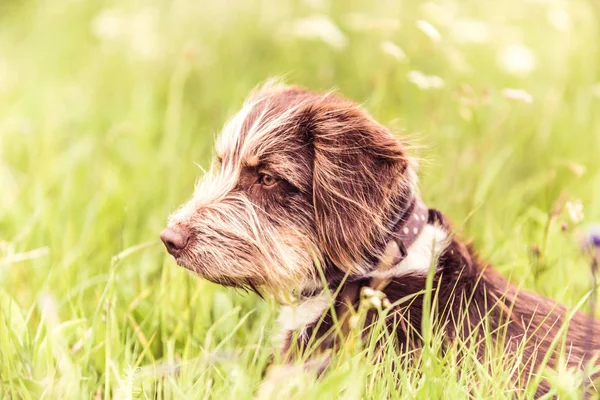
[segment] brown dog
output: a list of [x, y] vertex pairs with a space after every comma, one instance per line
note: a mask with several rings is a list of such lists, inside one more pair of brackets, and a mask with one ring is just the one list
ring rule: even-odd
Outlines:
[[[420, 199], [413, 165], [401, 142], [354, 103], [330, 94], [316, 94], [297, 87], [268, 84], [253, 93], [240, 111], [225, 127], [217, 142], [217, 160], [196, 189], [193, 198], [170, 217], [169, 226], [161, 233], [161, 239], [179, 264], [214, 282], [297, 299], [298, 306], [282, 311], [288, 325], [284, 351], [288, 356], [307, 348], [310, 338], [319, 338], [321, 349], [333, 348], [342, 342], [338, 329], [334, 335], [331, 329], [337, 317], [342, 328], [368, 288], [379, 289], [393, 305], [384, 322], [396, 333], [400, 349], [419, 344], [423, 308], [427, 303], [423, 294], [429, 271], [433, 274], [433, 313], [449, 344], [456, 338], [470, 341], [483, 359], [485, 350], [484, 329], [509, 352], [523, 351], [522, 363], [515, 373], [516, 386], [523, 387], [547, 354], [550, 367], [557, 363], [557, 350], [562, 342], [568, 349], [568, 365], [583, 368], [590, 360], [595, 363], [595, 353], [600, 347], [600, 337], [588, 334], [600, 331], [598, 322], [581, 313], [569, 313], [562, 305], [536, 294], [520, 291], [477, 260], [475, 252], [454, 236], [448, 223], [440, 212], [426, 207]], [[367, 322], [374, 322], [380, 314], [372, 309], [367, 315]], [[543, 381], [538, 388], [537, 396], [547, 392], [549, 386]], [[411, 302], [396, 302], [412, 296]], [[333, 294], [335, 298], [333, 308], [329, 300]]]

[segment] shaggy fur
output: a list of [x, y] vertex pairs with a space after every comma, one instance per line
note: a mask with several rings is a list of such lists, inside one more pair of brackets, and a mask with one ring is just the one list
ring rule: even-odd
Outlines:
[[[332, 94], [316, 94], [300, 88], [270, 83], [252, 93], [240, 112], [226, 125], [217, 143], [217, 157], [211, 169], [198, 185], [192, 198], [169, 218], [169, 232], [186, 232], [186, 239], [178, 248], [168, 247], [178, 263], [207, 279], [224, 285], [249, 288], [261, 293], [271, 293], [283, 301], [292, 298], [300, 299], [300, 305], [282, 313], [282, 324], [287, 324], [283, 352], [288, 358], [308, 348], [310, 338], [319, 338], [323, 350], [339, 346], [344, 339], [332, 332], [333, 310], [344, 324], [349, 310], [359, 306], [361, 288], [378, 284], [391, 303], [412, 296], [412, 301], [393, 306], [385, 321], [397, 336], [399, 349], [418, 348], [427, 272], [435, 265], [433, 288], [435, 300], [433, 310], [439, 329], [443, 329], [448, 346], [455, 340], [470, 341], [482, 359], [485, 354], [484, 327], [508, 353], [524, 346], [524, 357], [515, 375], [515, 386], [523, 387], [546, 355], [550, 355], [549, 365], [556, 366], [558, 347], [552, 343], [564, 337], [569, 366], [581, 367], [591, 359], [595, 364], [595, 353], [600, 347], [600, 336], [586, 337], [590, 328], [596, 333], [600, 331], [598, 322], [580, 313], [569, 314], [565, 307], [539, 295], [519, 290], [478, 260], [473, 250], [458, 239], [441, 213], [430, 209], [427, 225], [402, 262], [385, 271], [379, 268], [398, 220], [418, 193], [413, 164], [400, 141], [355, 104]], [[326, 292], [337, 293], [334, 306], [329, 308]], [[536, 392], [539, 397], [549, 389], [544, 381]], [[371, 310], [366, 323], [374, 322], [379, 314]], [[561, 330], [566, 322], [568, 327], [564, 336]], [[328, 285], [323, 287], [321, 272]]]

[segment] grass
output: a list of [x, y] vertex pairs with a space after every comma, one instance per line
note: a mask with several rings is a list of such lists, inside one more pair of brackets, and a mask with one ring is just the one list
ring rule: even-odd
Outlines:
[[[580, 251], [579, 238], [585, 225], [600, 220], [600, 8], [596, 2], [579, 0], [563, 1], [442, 2], [298, 1], [215, 2], [171, 1], [3, 0], [0, 11], [0, 398], [33, 398], [255, 398], [271, 353], [277, 304], [193, 278], [167, 257], [158, 239], [167, 215], [188, 197], [201, 171], [194, 163], [207, 167], [215, 134], [253, 86], [272, 76], [286, 75], [286, 80], [320, 90], [336, 87], [348, 97], [361, 102], [377, 118], [412, 143], [421, 162], [421, 190], [427, 203], [448, 213], [465, 238], [473, 241], [483, 256], [512, 281], [574, 307], [591, 289], [589, 258]], [[364, 359], [373, 343], [355, 343], [336, 356], [332, 367], [320, 382], [298, 370], [284, 374], [272, 395], [277, 398], [513, 398], [511, 373], [516, 361], [494, 351], [486, 363], [478, 363], [466, 344], [440, 356], [441, 337], [433, 332], [427, 346], [412, 362], [389, 351], [377, 367]], [[542, 371], [562, 398], [578, 397], [581, 375], [569, 370]], [[580, 200], [584, 207], [585, 219], [577, 225], [567, 217], [563, 204]], [[523, 89], [533, 97], [531, 103], [506, 97], [505, 88]], [[462, 365], [455, 362], [459, 351], [467, 355]]]

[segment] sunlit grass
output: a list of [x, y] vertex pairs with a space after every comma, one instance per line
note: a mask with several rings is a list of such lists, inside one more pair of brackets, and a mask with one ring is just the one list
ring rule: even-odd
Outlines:
[[[322, 91], [337, 87], [410, 142], [420, 160], [421, 189], [426, 203], [449, 214], [462, 236], [475, 242], [482, 255], [513, 281], [574, 307], [590, 291], [589, 260], [580, 250], [580, 235], [586, 225], [600, 220], [600, 8], [587, 1], [420, 2], [316, 1], [207, 2], [179, 1], [7, 1], [0, 4], [0, 398], [252, 398], [256, 396], [272, 351], [277, 304], [201, 281], [173, 264], [157, 239], [168, 214], [191, 194], [195, 181], [211, 158], [213, 137], [252, 87], [270, 77], [284, 75], [287, 81]], [[443, 338], [433, 331], [424, 352], [400, 357], [388, 351], [377, 366], [367, 361], [373, 344], [347, 346], [319, 382], [310, 373], [288, 372], [274, 391], [292, 398], [515, 398], [512, 376], [515, 360], [494, 352], [481, 364], [465, 343], [440, 354]], [[578, 396], [581, 377], [570, 370], [546, 373], [558, 394]], [[567, 201], [583, 204], [584, 220], [575, 224], [563, 208]]]

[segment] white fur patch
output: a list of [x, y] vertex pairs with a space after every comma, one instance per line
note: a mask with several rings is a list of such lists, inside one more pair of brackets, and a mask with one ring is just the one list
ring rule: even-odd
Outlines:
[[326, 311], [330, 306], [331, 294], [324, 291], [316, 296], [308, 298], [299, 304], [282, 306], [277, 321], [280, 328], [280, 337], [275, 340], [282, 343], [288, 332], [301, 330], [300, 334], [302, 334], [305, 327], [318, 320]]
[[383, 271], [374, 270], [370, 275], [376, 278], [387, 279], [401, 276], [409, 274], [427, 274], [433, 262], [437, 262], [437, 259], [447, 245], [448, 235], [441, 226], [435, 225], [427, 224], [417, 239], [407, 250], [407, 257], [397, 265], [387, 270]]
[[279, 315], [278, 321], [283, 330], [296, 330], [302, 328], [315, 321], [327, 310], [330, 305], [330, 299], [331, 295], [325, 291], [316, 296], [311, 297], [296, 305], [289, 305], [283, 306]]

